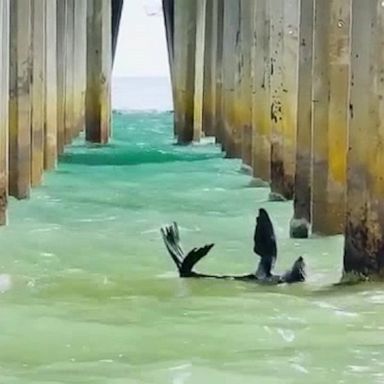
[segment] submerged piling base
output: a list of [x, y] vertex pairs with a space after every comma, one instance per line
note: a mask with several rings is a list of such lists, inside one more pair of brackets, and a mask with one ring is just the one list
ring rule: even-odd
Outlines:
[[273, 202], [277, 202], [288, 201], [282, 194], [275, 192], [270, 192], [268, 198], [269, 201]]
[[310, 229], [310, 223], [305, 219], [298, 219], [292, 218], [290, 224], [290, 237], [292, 238], [301, 239], [305, 239], [309, 237]]
[[254, 177], [249, 184], [250, 187], [259, 188], [269, 188], [270, 185], [269, 182], [267, 182], [258, 177]]

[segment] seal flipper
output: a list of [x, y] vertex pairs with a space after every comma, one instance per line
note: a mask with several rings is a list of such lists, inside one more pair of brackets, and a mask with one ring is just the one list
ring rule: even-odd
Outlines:
[[172, 226], [161, 228], [161, 232], [163, 239], [165, 245], [171, 257], [179, 270], [180, 270], [184, 257], [184, 253], [182, 249], [181, 248], [176, 246], [177, 242], [175, 241], [177, 234], [175, 231], [177, 231], [177, 225], [174, 223]]
[[193, 273], [193, 268], [203, 257], [207, 255], [209, 251], [213, 248], [214, 244], [210, 244], [199, 248], [194, 248], [186, 255], [181, 246], [179, 232], [178, 227], [175, 221], [171, 226], [167, 226], [161, 229], [162, 236], [166, 247], [171, 257], [175, 263], [178, 269], [180, 277], [197, 277], [200, 275], [194, 272]]
[[305, 270], [305, 263], [303, 257], [299, 257], [294, 263], [291, 269], [284, 274], [282, 275], [280, 279], [282, 283], [287, 283], [289, 284], [299, 282], [304, 282], [306, 277]]
[[210, 244], [204, 246], [200, 248], [195, 248], [190, 251], [184, 259], [182, 263], [181, 267], [179, 271], [181, 277], [188, 277], [194, 274], [193, 269], [193, 268], [203, 257], [207, 255], [212, 248], [213, 248], [214, 244]]
[[272, 270], [276, 261], [277, 257], [277, 248], [274, 230], [273, 225], [270, 219], [268, 214], [264, 208], [259, 209], [259, 214], [256, 220], [256, 225], [254, 233], [254, 252], [260, 256], [261, 258], [256, 274], [260, 274], [260, 278], [264, 275], [263, 277], [267, 277], [271, 276]]

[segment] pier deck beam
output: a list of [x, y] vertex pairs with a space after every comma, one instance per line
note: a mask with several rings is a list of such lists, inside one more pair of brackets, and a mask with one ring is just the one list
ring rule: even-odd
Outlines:
[[32, 12], [30, 0], [12, 0], [10, 3], [10, 26], [11, 30], [10, 47], [10, 73], [9, 86], [10, 90], [9, 107], [9, 194], [19, 199], [28, 198], [30, 193], [31, 177], [31, 80], [32, 71], [31, 26], [32, 23], [31, 18]]
[[111, 27], [112, 22], [110, 1], [98, 0], [88, 0], [87, 7], [87, 78], [86, 101], [86, 141], [104, 144], [108, 142], [111, 131], [111, 84], [112, 50]]

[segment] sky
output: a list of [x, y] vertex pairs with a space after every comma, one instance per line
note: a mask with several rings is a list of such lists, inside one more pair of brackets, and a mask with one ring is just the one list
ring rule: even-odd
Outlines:
[[115, 60], [113, 76], [116, 77], [128, 76], [139, 77], [150, 77], [154, 76], [169, 77], [169, 69], [164, 24], [161, 5], [161, 0], [125, 0], [124, 5]]

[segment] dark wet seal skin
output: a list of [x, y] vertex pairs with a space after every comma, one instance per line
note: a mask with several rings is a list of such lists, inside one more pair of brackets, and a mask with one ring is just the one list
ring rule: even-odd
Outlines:
[[271, 276], [271, 272], [276, 261], [277, 257], [277, 249], [273, 225], [270, 219], [268, 214], [264, 208], [259, 209], [259, 214], [256, 220], [256, 225], [254, 233], [254, 253], [261, 257], [260, 263], [267, 277]]
[[274, 285], [284, 283], [290, 283], [305, 282], [305, 263], [303, 258], [299, 257], [294, 263], [290, 270], [281, 275], [273, 275], [272, 273], [277, 257], [277, 249], [273, 225], [265, 209], [260, 209], [259, 214], [256, 220], [256, 225], [254, 233], [254, 253], [260, 256], [260, 261], [256, 272], [246, 275], [214, 275], [198, 273], [193, 270], [197, 263], [210, 252], [215, 244], [208, 244], [202, 247], [194, 248], [186, 255], [181, 246], [180, 237], [177, 223], [161, 228], [161, 233], [166, 247], [179, 272], [180, 278], [207, 278], [237, 280], [253, 282], [260, 284]]

